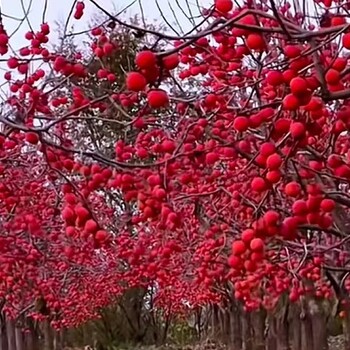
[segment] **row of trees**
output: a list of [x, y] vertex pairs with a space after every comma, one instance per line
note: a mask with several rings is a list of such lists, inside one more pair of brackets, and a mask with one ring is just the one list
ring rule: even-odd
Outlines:
[[[50, 46], [51, 24], [45, 23], [24, 34], [29, 45], [11, 53], [11, 36], [3, 22], [0, 31], [0, 50], [7, 67], [4, 77], [10, 94], [2, 104], [0, 146], [0, 295], [2, 310], [8, 320], [26, 319], [58, 329], [71, 328], [101, 316], [101, 309], [117, 304], [132, 289], [147, 291], [137, 301], [157, 325], [156, 314], [162, 327], [205, 308], [224, 310], [220, 322], [213, 321], [211, 332], [221, 321], [220, 335], [236, 347], [280, 349], [319, 349], [327, 347], [327, 315], [334, 321], [342, 318], [346, 347], [350, 347], [349, 278], [349, 114], [349, 61], [350, 38], [347, 1], [277, 3], [273, 1], [246, 1], [240, 5], [230, 0], [216, 0], [209, 9], [200, 9], [202, 15], [190, 32], [178, 35], [155, 25], [142, 26], [135, 20], [125, 22], [105, 10], [95, 0], [88, 0], [105, 15], [83, 34], [62, 32], [62, 43]], [[76, 1], [70, 12], [75, 21], [84, 18], [84, 2]], [[166, 340], [167, 328], [150, 337], [155, 344]], [[76, 47], [73, 39], [87, 34], [88, 47]], [[130, 322], [140, 335], [136, 342], [143, 341], [142, 326]], [[315, 334], [312, 341], [306, 336], [312, 329]]]

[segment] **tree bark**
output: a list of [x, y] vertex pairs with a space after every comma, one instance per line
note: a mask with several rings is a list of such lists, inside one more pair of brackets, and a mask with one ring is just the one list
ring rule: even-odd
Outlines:
[[6, 331], [8, 343], [8, 350], [16, 350], [16, 344], [15, 329], [15, 325], [13, 320], [9, 320], [9, 318], [6, 322]]
[[16, 346], [16, 350], [24, 350], [23, 332], [20, 326], [16, 326], [15, 329]]
[[53, 342], [51, 329], [49, 320], [45, 320], [44, 322], [43, 320], [43, 326], [44, 344], [44, 349], [47, 350], [52, 350], [53, 348]]
[[319, 302], [315, 300], [310, 300], [308, 304], [309, 307], [310, 319], [312, 323], [313, 341], [314, 350], [328, 350], [327, 331], [326, 315]]
[[245, 350], [253, 350], [253, 337], [252, 330], [251, 317], [251, 313], [246, 312], [244, 315], [243, 322], [243, 334], [245, 347]]
[[277, 347], [277, 336], [276, 319], [273, 315], [269, 315], [268, 318], [268, 329], [266, 345], [266, 350], [278, 350]]
[[238, 350], [242, 349], [243, 342], [242, 335], [242, 311], [240, 306], [237, 302], [233, 301], [232, 303], [231, 330], [231, 337], [232, 341], [233, 349]]
[[264, 350], [265, 348], [265, 341], [264, 336], [265, 326], [266, 312], [262, 309], [252, 314], [252, 323], [254, 339], [253, 346], [254, 350]]
[[292, 350], [301, 350], [301, 325], [300, 314], [301, 310], [300, 309], [299, 304], [295, 303], [296, 304], [291, 304], [290, 309], [289, 318], [290, 326], [291, 340]]
[[312, 324], [308, 308], [308, 304], [307, 301], [303, 300], [301, 302], [301, 317], [300, 315], [301, 323], [301, 350], [309, 350], [314, 348], [313, 345], [313, 333]]
[[8, 343], [6, 329], [6, 320], [5, 315], [2, 315], [0, 325], [0, 350], [8, 350]]

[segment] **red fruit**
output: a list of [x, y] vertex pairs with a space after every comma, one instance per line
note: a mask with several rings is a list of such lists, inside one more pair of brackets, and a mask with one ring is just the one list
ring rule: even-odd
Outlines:
[[215, 3], [215, 7], [217, 11], [224, 13], [226, 13], [232, 10], [233, 6], [233, 2], [230, 0], [216, 0]]
[[293, 197], [297, 197], [300, 194], [301, 190], [301, 185], [296, 182], [291, 182], [286, 185], [284, 190], [287, 196]]
[[206, 156], [205, 161], [207, 165], [212, 165], [216, 163], [219, 159], [219, 155], [218, 154], [214, 152], [209, 152], [211, 153], [207, 153]]
[[259, 192], [263, 192], [267, 187], [266, 183], [264, 179], [260, 177], [256, 177], [252, 180], [251, 185], [251, 187], [253, 191]]
[[304, 94], [306, 92], [308, 88], [308, 84], [306, 80], [300, 77], [294, 77], [290, 82], [290, 88], [292, 93], [298, 95]]
[[239, 240], [235, 241], [234, 241], [232, 245], [232, 253], [235, 255], [239, 255], [243, 254], [246, 250], [246, 247], [243, 241]]
[[334, 210], [335, 208], [335, 204], [334, 200], [330, 199], [323, 199], [321, 202], [320, 206], [323, 211], [326, 212], [330, 212]]
[[41, 31], [44, 35], [48, 35], [50, 32], [50, 27], [48, 23], [42, 23], [41, 26]]
[[157, 63], [157, 59], [155, 53], [149, 50], [144, 50], [146, 51], [142, 51], [137, 54], [135, 60], [136, 65], [141, 69], [149, 69], [154, 67]]
[[300, 56], [301, 52], [302, 51], [300, 47], [295, 45], [288, 45], [284, 47], [284, 51], [285, 55], [289, 58], [295, 58], [299, 56]]
[[18, 67], [18, 60], [14, 57], [12, 57], [7, 60], [7, 64], [10, 69], [14, 69]]
[[340, 156], [336, 154], [332, 154], [328, 157], [327, 161], [327, 165], [331, 168], [334, 169], [338, 167], [343, 164], [343, 162]]
[[175, 69], [179, 64], [180, 60], [179, 59], [178, 53], [173, 53], [175, 54], [172, 54], [163, 58], [162, 61], [163, 64], [166, 69], [169, 70]]
[[347, 33], [343, 35], [342, 39], [342, 43], [345, 48], [349, 50], [350, 50], [350, 33]]
[[251, 260], [246, 260], [244, 263], [244, 267], [247, 271], [252, 272], [254, 272], [256, 270], [256, 266], [255, 262], [254, 262]]
[[270, 142], [264, 142], [260, 147], [260, 154], [265, 157], [267, 157], [275, 153], [276, 148], [274, 144]]
[[243, 132], [247, 130], [249, 126], [249, 119], [245, 117], [241, 116], [234, 119], [233, 125], [234, 129], [235, 129], [239, 132]]
[[255, 236], [255, 231], [251, 229], [246, 229], [246, 230], [242, 232], [241, 238], [244, 243], [249, 244]]
[[266, 175], [266, 178], [269, 182], [274, 184], [275, 183], [279, 182], [279, 181], [281, 178], [281, 172], [278, 170], [271, 170], [273, 171], [268, 171]]
[[156, 89], [158, 90], [151, 90], [147, 95], [148, 104], [149, 104], [151, 108], [157, 108], [166, 107], [169, 103], [169, 98], [167, 94], [164, 90]]
[[9, 39], [7, 34], [3, 33], [1, 33], [0, 36], [0, 46], [4, 46], [8, 45]]
[[290, 132], [293, 138], [297, 139], [303, 137], [305, 134], [305, 127], [303, 123], [299, 122], [295, 122], [290, 125]]
[[241, 263], [241, 259], [238, 256], [232, 255], [228, 258], [228, 264], [230, 267], [235, 269], [235, 268], [239, 267]]
[[89, 211], [85, 208], [80, 206], [75, 208], [75, 212], [79, 220], [80, 219], [81, 221], [85, 221], [90, 215]]
[[107, 232], [103, 230], [98, 230], [100, 231], [97, 231], [95, 235], [95, 239], [101, 242], [105, 241], [108, 237], [108, 236]]
[[282, 103], [283, 104], [283, 108], [287, 110], [296, 110], [299, 108], [300, 104], [299, 100], [298, 99], [295, 95], [291, 94], [289, 94], [285, 96]]
[[65, 207], [62, 211], [62, 217], [66, 222], [70, 222], [74, 220], [75, 220], [75, 215], [74, 211], [70, 208], [69, 207]]
[[268, 157], [266, 161], [266, 165], [269, 170], [275, 170], [279, 168], [282, 164], [282, 159], [280, 155], [276, 153], [274, 153]]
[[147, 84], [146, 78], [140, 73], [136, 72], [129, 72], [126, 79], [126, 85], [128, 90], [134, 91], [136, 92], [144, 90]]
[[250, 243], [250, 249], [253, 251], [262, 251], [264, 248], [264, 243], [262, 239], [260, 238], [254, 238]]
[[328, 84], [333, 85], [337, 85], [339, 83], [340, 79], [340, 72], [337, 70], [332, 68], [330, 69], [329, 69], [325, 75], [325, 79]]
[[33, 132], [27, 132], [25, 136], [25, 140], [29, 143], [33, 144], [37, 144], [39, 140], [39, 135], [37, 133]]
[[294, 202], [292, 206], [292, 211], [294, 215], [303, 216], [307, 215], [309, 211], [308, 210], [307, 204], [306, 201], [302, 200], [298, 200]]
[[266, 79], [267, 83], [273, 86], [277, 86], [282, 84], [284, 82], [284, 78], [282, 73], [279, 71], [269, 71], [267, 74]]
[[168, 153], [172, 153], [176, 148], [175, 142], [171, 140], [165, 140], [161, 143], [162, 151]]
[[87, 220], [85, 224], [84, 229], [86, 232], [93, 233], [97, 231], [98, 227], [98, 225], [94, 220], [90, 219], [91, 220]]
[[277, 212], [273, 210], [270, 210], [266, 212], [264, 216], [264, 222], [265, 222], [267, 226], [275, 226], [279, 220], [280, 216]]
[[266, 44], [266, 43], [263, 36], [260, 34], [252, 33], [254, 34], [249, 34], [246, 40], [246, 43], [249, 49], [254, 50], [262, 50], [265, 48]]

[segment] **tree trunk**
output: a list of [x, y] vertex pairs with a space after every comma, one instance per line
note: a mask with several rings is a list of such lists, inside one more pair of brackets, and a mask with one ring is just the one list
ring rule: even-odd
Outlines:
[[49, 320], [45, 320], [44, 322], [43, 320], [43, 326], [44, 344], [44, 349], [47, 350], [52, 350], [53, 348], [53, 342], [51, 329]]
[[238, 303], [233, 301], [232, 303], [231, 330], [231, 336], [233, 348], [235, 350], [241, 350], [242, 348], [243, 343], [242, 334], [242, 311], [240, 306]]
[[277, 339], [277, 346], [278, 350], [288, 350], [290, 349], [289, 340], [289, 327], [287, 317], [283, 317], [283, 318], [277, 320], [276, 327], [277, 333], [276, 331]]
[[268, 331], [266, 345], [266, 350], [278, 350], [277, 347], [277, 336], [276, 319], [273, 315], [269, 315], [268, 318]]
[[16, 344], [15, 329], [15, 325], [13, 320], [9, 320], [9, 318], [6, 322], [6, 329], [8, 344], [8, 350], [16, 350]]
[[291, 338], [292, 350], [301, 350], [301, 330], [300, 309], [299, 305], [297, 303], [290, 305], [289, 323], [290, 321], [290, 330]]
[[1, 321], [0, 324], [0, 350], [8, 350], [8, 343], [6, 330], [6, 326], [5, 315], [2, 315]]
[[16, 346], [16, 350], [24, 350], [23, 333], [22, 328], [21, 330], [20, 326], [16, 326], [15, 329]]
[[301, 318], [300, 316], [301, 322], [301, 350], [310, 350], [314, 348], [313, 345], [313, 336], [312, 338], [313, 333], [312, 324], [308, 308], [308, 303], [304, 300], [302, 300], [301, 303]]
[[253, 337], [252, 330], [251, 317], [251, 313], [246, 312], [244, 313], [243, 324], [243, 334], [245, 347], [245, 350], [253, 350]]
[[350, 349], [350, 320], [349, 309], [347, 309], [345, 315], [345, 316], [342, 320], [343, 333], [344, 337], [344, 344], [345, 350], [346, 350]]
[[254, 350], [264, 350], [265, 348], [265, 341], [264, 336], [265, 326], [266, 312], [262, 309], [252, 314], [252, 324], [253, 328], [254, 342], [253, 346]]
[[309, 301], [308, 306], [310, 317], [310, 321], [312, 322], [313, 342], [314, 350], [328, 350], [327, 330], [326, 316], [321, 304], [312, 299]]

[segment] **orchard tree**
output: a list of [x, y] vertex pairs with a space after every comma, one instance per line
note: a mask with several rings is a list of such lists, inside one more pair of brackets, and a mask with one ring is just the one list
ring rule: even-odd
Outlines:
[[[133, 61], [118, 72], [110, 61], [120, 44], [108, 27], [96, 25], [91, 31], [90, 63], [79, 53], [67, 57], [48, 48], [50, 24], [44, 23], [35, 31], [24, 34], [29, 44], [7, 60], [8, 69], [4, 77], [8, 83], [9, 94], [2, 111], [0, 206], [1, 220], [1, 276], [0, 294], [10, 315], [16, 316], [37, 298], [42, 298], [56, 326], [75, 325], [95, 316], [96, 310], [130, 287], [156, 288], [155, 304], [167, 314], [182, 314], [189, 304], [194, 308], [210, 304], [226, 304], [230, 299], [242, 302], [246, 311], [274, 308], [285, 294], [291, 302], [303, 305], [305, 300], [338, 298], [342, 317], [347, 320], [349, 309], [349, 194], [350, 167], [349, 162], [349, 64], [350, 36], [348, 18], [349, 5], [345, 0], [304, 2], [245, 1], [239, 5], [230, 0], [215, 0], [211, 7], [201, 9], [202, 19], [189, 33], [180, 35], [124, 22], [104, 9], [94, 0], [87, 0], [104, 13], [112, 23], [148, 37], [151, 45], [140, 50]], [[112, 122], [117, 124], [113, 149], [98, 146], [98, 140], [81, 135], [81, 130], [111, 128]], [[0, 37], [0, 53], [7, 54], [11, 40], [3, 22]], [[76, 21], [84, 16], [84, 2], [78, 0], [72, 12]], [[105, 196], [106, 190], [126, 205], [116, 207]], [[48, 87], [46, 77], [52, 73], [56, 85]], [[189, 82], [197, 81], [196, 89], [188, 89]], [[346, 324], [350, 345], [350, 322]], [[41, 61], [41, 69], [31, 63]]]

